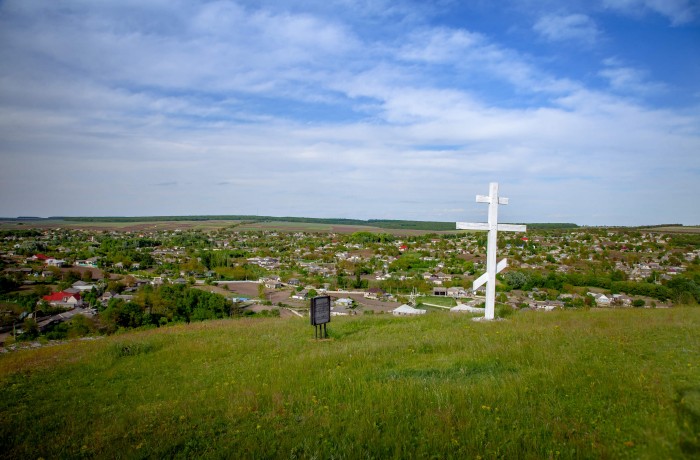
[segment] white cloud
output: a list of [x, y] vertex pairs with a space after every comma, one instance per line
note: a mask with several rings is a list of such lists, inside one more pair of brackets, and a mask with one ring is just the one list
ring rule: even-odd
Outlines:
[[652, 11], [667, 17], [671, 21], [673, 25], [680, 25], [694, 21], [698, 15], [699, 7], [697, 3], [692, 0], [603, 0], [603, 5], [608, 8], [620, 11], [633, 16], [639, 15], [642, 11]]
[[[627, 223], [594, 221], [593, 213], [613, 215], [617, 207], [632, 208], [639, 195], [623, 193], [640, 183], [676, 190], [684, 196], [696, 197], [700, 122], [698, 116], [657, 109], [614, 95], [649, 92], [655, 88], [642, 73], [618, 60], [607, 60], [601, 73], [614, 91], [595, 90], [550, 71], [543, 62], [479, 32], [424, 23], [388, 37], [363, 34], [342, 18], [275, 9], [273, 2], [263, 8], [231, 2], [148, 3], [148, 11], [130, 15], [112, 13], [110, 3], [70, 3], [67, 9], [26, 2], [5, 2], [0, 9], [0, 58], [15, 65], [0, 68], [0, 214], [259, 214], [380, 218], [465, 219], [461, 213], [492, 179], [501, 181], [520, 211], [519, 221], [543, 220], [570, 208], [578, 223]], [[558, 39], [584, 40], [587, 21], [552, 22], [542, 29]], [[523, 98], [511, 105], [479, 88], [495, 84], [510, 97], [536, 95], [537, 104]], [[605, 199], [607, 193], [617, 192], [620, 200]], [[52, 176], [50, 183], [35, 179]]]
[[547, 15], [540, 18], [533, 27], [534, 30], [548, 40], [553, 41], [575, 41], [589, 45], [593, 44], [599, 39], [601, 32], [595, 23], [589, 16], [582, 14], [572, 14], [570, 15]]
[[408, 45], [403, 46], [399, 52], [399, 56], [404, 59], [438, 63], [454, 63], [465, 57], [474, 47], [482, 47], [485, 41], [482, 35], [458, 29], [440, 28], [423, 29], [416, 33], [411, 37]]
[[[558, 93], [571, 90], [574, 85], [565, 79], [557, 78], [542, 71], [525, 56], [491, 41], [484, 35], [464, 30], [439, 27], [440, 28], [425, 28], [408, 36], [405, 43], [398, 47], [397, 56], [400, 60], [414, 61], [424, 64], [449, 65], [450, 69], [445, 71], [454, 76], [459, 75], [468, 87], [469, 82], [485, 79], [495, 79], [513, 86], [519, 91], [532, 92]], [[404, 80], [408, 74], [401, 72]], [[427, 74], [423, 73], [420, 77], [425, 78]]]
[[646, 72], [629, 66], [625, 66], [619, 59], [609, 58], [604, 61], [606, 67], [598, 74], [608, 80], [611, 88], [617, 92], [630, 94], [645, 95], [662, 92], [666, 89], [663, 84], [650, 81], [647, 79]]

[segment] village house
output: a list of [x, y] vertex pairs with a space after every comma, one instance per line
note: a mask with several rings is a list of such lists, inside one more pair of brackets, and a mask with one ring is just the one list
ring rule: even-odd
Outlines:
[[64, 266], [66, 263], [66, 261], [61, 259], [50, 258], [45, 261], [45, 262], [47, 266], [60, 268]]
[[393, 310], [392, 309], [392, 314], [396, 316], [409, 316], [425, 314], [428, 311], [424, 309], [418, 309], [406, 304], [404, 304], [399, 307]]
[[613, 294], [612, 297], [611, 301], [611, 305], [620, 306], [631, 306], [633, 300], [629, 297], [621, 294]]
[[350, 308], [353, 306], [353, 300], [350, 298], [340, 298], [334, 301], [334, 305], [337, 307]]
[[90, 291], [97, 286], [93, 284], [89, 284], [83, 281], [76, 281], [76, 282], [72, 284], [72, 288], [76, 289], [81, 292], [86, 291]]
[[277, 289], [282, 288], [282, 284], [279, 280], [275, 279], [265, 279], [263, 282], [266, 288], [271, 289]]
[[603, 294], [595, 294], [594, 297], [597, 306], [610, 306], [611, 302], [610, 298]]
[[42, 300], [46, 302], [55, 307], [73, 308], [82, 306], [83, 302], [79, 293], [65, 292], [67, 291], [62, 291], [54, 293], [42, 297]]
[[105, 291], [98, 299], [99, 302], [105, 307], [106, 307], [111, 299], [116, 293], [108, 291]]
[[27, 262], [34, 262], [36, 261], [45, 262], [50, 259], [49, 258], [49, 257], [43, 254], [36, 254], [32, 256], [27, 258]]
[[379, 288], [373, 287], [375, 288], [370, 288], [364, 293], [364, 297], [368, 299], [375, 299], [375, 300], [384, 298], [386, 296], [386, 292], [380, 288]]
[[447, 296], [457, 298], [465, 297], [467, 296], [467, 292], [464, 288], [457, 286], [452, 286], [454, 287], [447, 288], [447, 293], [446, 291]]
[[97, 268], [97, 259], [98, 258], [94, 257], [89, 259], [77, 260], [75, 264], [75, 265], [81, 267], [93, 268]]

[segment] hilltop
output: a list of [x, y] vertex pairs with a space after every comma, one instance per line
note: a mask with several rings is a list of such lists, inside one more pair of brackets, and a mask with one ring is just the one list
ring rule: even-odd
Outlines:
[[0, 355], [0, 429], [3, 433], [0, 458], [77, 457], [331, 458], [387, 457], [492, 458], [689, 458], [699, 452], [700, 410], [700, 308], [579, 310], [549, 313], [519, 312], [504, 321], [476, 324], [468, 316], [431, 314], [412, 319], [378, 315], [332, 320], [329, 340], [315, 341], [307, 320], [249, 319], [212, 321], [149, 330]]

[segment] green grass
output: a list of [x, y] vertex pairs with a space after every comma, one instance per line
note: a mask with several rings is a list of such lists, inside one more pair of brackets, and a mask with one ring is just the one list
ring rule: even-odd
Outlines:
[[422, 296], [417, 298], [418, 303], [424, 303], [436, 305], [443, 307], [447, 307], [451, 308], [457, 305], [457, 301], [454, 298], [445, 296]]
[[474, 323], [464, 315], [430, 314], [414, 318], [396, 318], [385, 315], [335, 318], [329, 326], [330, 340], [313, 341], [313, 328], [304, 320], [247, 319], [218, 321], [165, 328], [6, 354], [0, 357], [0, 458], [143, 458], [479, 458], [691, 458], [700, 454], [700, 307], [663, 310], [522, 312], [504, 321]]

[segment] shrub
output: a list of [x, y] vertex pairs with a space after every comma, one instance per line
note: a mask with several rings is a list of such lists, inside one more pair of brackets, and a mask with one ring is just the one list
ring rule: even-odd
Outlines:
[[109, 349], [109, 354], [114, 358], [119, 358], [144, 354], [154, 351], [156, 348], [151, 342], [128, 341], [114, 343]]
[[497, 305], [495, 309], [495, 316], [501, 318], [506, 318], [512, 315], [515, 311], [511, 306], [507, 305]]

